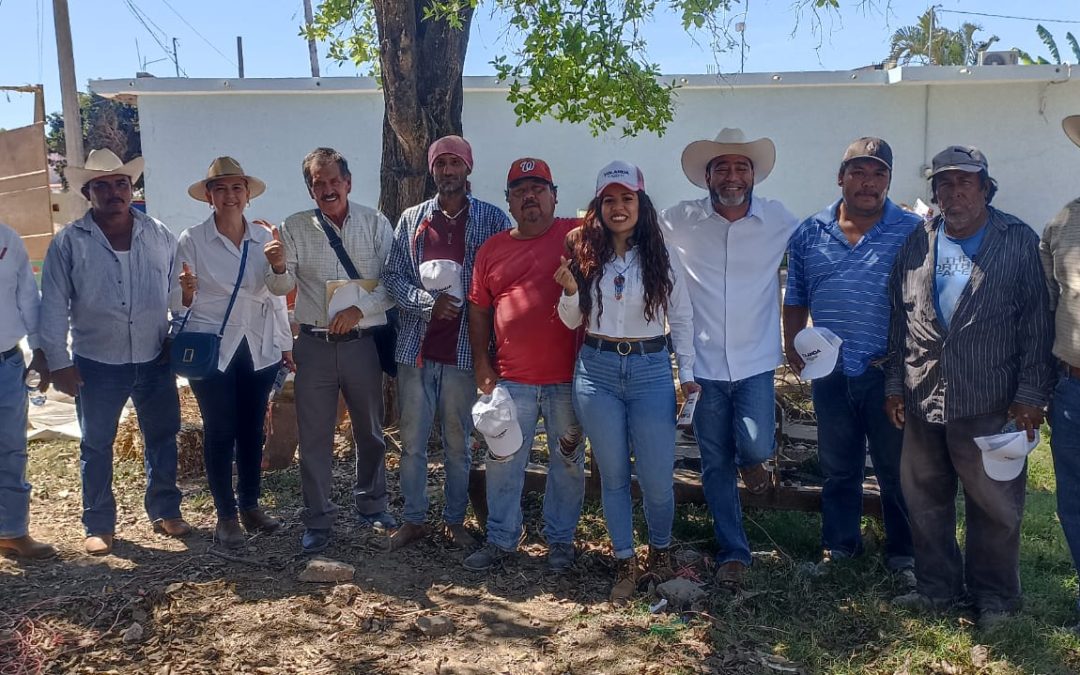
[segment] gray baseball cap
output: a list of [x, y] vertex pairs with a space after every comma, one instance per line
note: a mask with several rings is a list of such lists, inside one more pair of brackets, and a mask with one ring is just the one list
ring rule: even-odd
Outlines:
[[975, 173], [988, 170], [988, 163], [984, 153], [972, 146], [953, 145], [938, 153], [932, 160], [932, 166], [931, 177], [946, 171], [957, 170], [971, 173]]

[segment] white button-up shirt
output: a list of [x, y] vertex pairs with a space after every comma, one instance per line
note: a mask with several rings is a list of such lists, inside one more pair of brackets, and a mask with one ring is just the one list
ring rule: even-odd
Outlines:
[[[695, 355], [693, 340], [693, 313], [684, 272], [677, 252], [668, 247], [673, 285], [666, 314], [661, 307], [651, 322], [645, 318], [644, 288], [637, 248], [633, 247], [627, 252], [624, 258], [616, 258], [605, 264], [598, 287], [603, 303], [603, 313], [600, 315], [595, 289], [587, 329], [588, 333], [612, 338], [645, 339], [663, 335], [669, 325], [681, 383], [694, 381]], [[568, 295], [562, 293], [558, 306], [558, 313], [564, 324], [573, 329], [581, 325], [583, 317], [578, 294]], [[621, 298], [616, 298], [615, 277], [622, 274], [624, 281]]]
[[[265, 280], [269, 264], [263, 253], [263, 246], [272, 239], [272, 234], [264, 227], [248, 222], [240, 248], [219, 232], [212, 214], [206, 221], [183, 232], [180, 236], [174, 268], [178, 274], [185, 262], [197, 277], [197, 292], [191, 307], [191, 314], [184, 330], [217, 334], [220, 329], [238, 276], [243, 244], [248, 241], [247, 259], [243, 279], [220, 344], [218, 370], [225, 371], [242, 341], [246, 338], [256, 371], [280, 362], [282, 352], [292, 350], [292, 338], [284, 297], [274, 295], [267, 288]], [[182, 315], [184, 311], [179, 297], [174, 297], [173, 313]]]
[[661, 220], [668, 244], [678, 251], [686, 271], [695, 327], [696, 372], [699, 378], [722, 381], [737, 381], [774, 369], [783, 362], [780, 318], [779, 267], [791, 236], [800, 222], [781, 202], [753, 195], [748, 215], [732, 223], [714, 211], [709, 198], [682, 202], [661, 212]]
[[29, 345], [33, 350], [39, 347], [38, 336], [39, 296], [26, 249], [19, 235], [10, 227], [0, 223], [0, 353], [17, 345], [24, 336], [28, 336]]

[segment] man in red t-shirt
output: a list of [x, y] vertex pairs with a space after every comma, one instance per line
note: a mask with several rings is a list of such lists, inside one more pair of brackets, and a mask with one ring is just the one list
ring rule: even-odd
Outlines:
[[[517, 452], [501, 459], [489, 454], [486, 464], [488, 516], [486, 545], [463, 562], [467, 570], [484, 571], [514, 553], [522, 533], [521, 492], [539, 415], [543, 414], [550, 458], [544, 506], [544, 535], [548, 545], [548, 563], [553, 571], [565, 571], [575, 561], [574, 535], [580, 515], [584, 492], [584, 442], [572, 405], [571, 383], [578, 342], [577, 333], [566, 328], [555, 311], [562, 288], [552, 278], [565, 252], [565, 236], [580, 223], [575, 219], [554, 218], [557, 194], [547, 163], [534, 157], [516, 160], [509, 170], [506, 195], [515, 228], [490, 237], [477, 253], [468, 300], [469, 337], [472, 346], [477, 387], [489, 395], [497, 383], [506, 388], [514, 401], [524, 440]], [[496, 350], [493, 358], [488, 349], [493, 336]]]

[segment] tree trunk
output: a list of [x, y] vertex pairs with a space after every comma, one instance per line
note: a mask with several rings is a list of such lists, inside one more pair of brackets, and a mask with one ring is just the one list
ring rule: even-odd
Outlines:
[[426, 157], [428, 145], [445, 134], [462, 134], [461, 116], [463, 99], [462, 76], [473, 10], [467, 2], [461, 13], [461, 29], [452, 28], [444, 21], [423, 21], [423, 9], [428, 0], [373, 0], [379, 32], [380, 61], [385, 107], [382, 150], [380, 210], [394, 223], [405, 209], [420, 202], [434, 194], [434, 184], [428, 172]]

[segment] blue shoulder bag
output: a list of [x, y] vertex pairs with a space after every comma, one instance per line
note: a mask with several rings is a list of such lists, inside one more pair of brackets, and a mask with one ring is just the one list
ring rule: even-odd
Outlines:
[[207, 378], [217, 372], [220, 344], [243, 279], [245, 271], [249, 240], [244, 240], [238, 277], [218, 334], [199, 332], [183, 332], [191, 313], [191, 307], [187, 312], [171, 345], [170, 352], [170, 360], [174, 373], [189, 380], [199, 380]]

